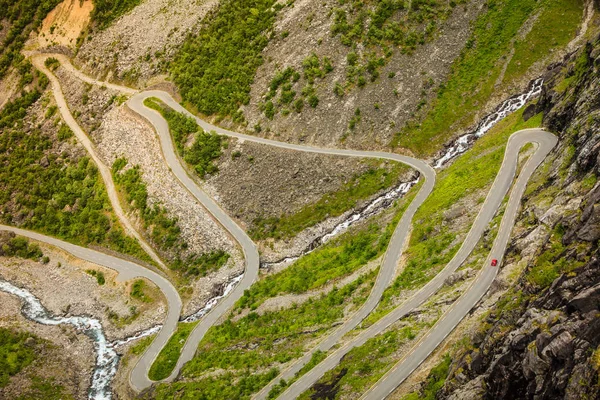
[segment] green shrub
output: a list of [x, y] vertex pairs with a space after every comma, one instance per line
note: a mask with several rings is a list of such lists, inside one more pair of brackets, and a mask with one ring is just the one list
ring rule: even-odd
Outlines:
[[[6, 387], [10, 381], [10, 377], [16, 375], [33, 362], [37, 357], [37, 352], [35, 348], [38, 339], [29, 333], [16, 331], [11, 329], [4, 328], [0, 328], [0, 388]], [[33, 345], [26, 343], [30, 338], [33, 339]]]
[[132, 286], [130, 294], [131, 297], [139, 300], [145, 303], [149, 303], [152, 302], [152, 298], [150, 296], [145, 293], [146, 284], [144, 280], [140, 279], [136, 280], [135, 280]]
[[173, 60], [170, 70], [175, 83], [179, 88], [183, 99], [192, 104], [199, 112], [208, 115], [232, 116], [237, 122], [243, 122], [243, 117], [238, 110], [240, 106], [249, 102], [249, 93], [257, 68], [263, 63], [262, 52], [269, 40], [269, 35], [272, 31], [277, 11], [282, 7], [273, 0], [224, 0], [211, 12], [205, 17], [197, 34], [188, 37]]
[[101, 271], [88, 269], [86, 272], [87, 273], [92, 276], [96, 278], [98, 285], [104, 285], [106, 281], [105, 282], [105, 277], [103, 272]]
[[91, 15], [91, 19], [101, 29], [108, 27], [114, 20], [136, 7], [143, 0], [94, 0], [94, 7]]

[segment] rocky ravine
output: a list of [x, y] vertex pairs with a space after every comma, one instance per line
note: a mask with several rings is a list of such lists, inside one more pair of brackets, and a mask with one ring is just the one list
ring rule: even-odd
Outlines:
[[521, 217], [527, 228], [513, 243], [511, 252], [520, 254], [528, 264], [515, 289], [500, 300], [501, 306], [487, 317], [482, 328], [472, 339], [472, 346], [454, 359], [445, 385], [436, 397], [441, 399], [504, 398], [557, 399], [600, 398], [598, 350], [600, 343], [600, 266], [598, 258], [598, 242], [600, 238], [600, 184], [596, 181], [600, 168], [600, 90], [598, 72], [600, 65], [600, 40], [596, 39], [558, 65], [550, 66], [541, 100], [528, 114], [544, 110], [544, 125], [561, 136], [561, 146], [546, 164], [548, 179], [529, 194]]

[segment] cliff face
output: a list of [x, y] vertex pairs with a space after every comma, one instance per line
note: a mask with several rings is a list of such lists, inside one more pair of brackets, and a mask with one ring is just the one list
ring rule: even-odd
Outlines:
[[508, 292], [487, 317], [468, 349], [455, 357], [444, 387], [437, 395], [438, 399], [488, 398], [493, 399], [557, 399], [600, 399], [599, 371], [600, 367], [600, 271], [598, 247], [600, 236], [600, 185], [597, 181], [600, 165], [600, 89], [599, 80], [600, 58], [600, 38], [589, 43], [563, 61], [548, 68], [544, 91], [538, 104], [527, 111], [530, 115], [544, 111], [544, 126], [560, 136], [560, 145], [541, 169], [546, 181], [534, 183], [527, 196], [520, 219], [526, 222], [524, 232], [518, 233], [507, 256], [529, 260], [517, 286]]

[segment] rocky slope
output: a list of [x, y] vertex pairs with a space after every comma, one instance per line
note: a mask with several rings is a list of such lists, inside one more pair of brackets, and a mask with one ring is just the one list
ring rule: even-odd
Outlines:
[[530, 187], [520, 223], [523, 228], [513, 242], [509, 255], [523, 257], [527, 265], [516, 287], [501, 298], [496, 309], [492, 310], [466, 350], [455, 356], [446, 384], [436, 397], [441, 399], [506, 398], [556, 399], [600, 398], [598, 350], [600, 343], [600, 266], [598, 258], [598, 241], [600, 237], [600, 185], [596, 182], [600, 167], [600, 91], [598, 72], [600, 65], [600, 39], [595, 39], [560, 63], [550, 66], [542, 98], [529, 112], [544, 111], [544, 126], [560, 135], [561, 145], [544, 165], [542, 175], [548, 177]]

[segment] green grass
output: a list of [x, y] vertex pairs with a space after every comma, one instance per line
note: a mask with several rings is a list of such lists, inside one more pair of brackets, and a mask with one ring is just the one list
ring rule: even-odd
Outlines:
[[[420, 120], [409, 123], [393, 140], [392, 145], [410, 149], [420, 156], [432, 155], [459, 129], [467, 127], [475, 122], [476, 111], [486, 104], [491, 95], [499, 90], [494, 85], [500, 75], [504, 61], [503, 57], [509, 53], [512, 39], [516, 37], [523, 24], [538, 10], [555, 9], [561, 0], [489, 0], [486, 5], [487, 9], [474, 23], [472, 35], [462, 53], [453, 64], [450, 76], [445, 84], [438, 89], [438, 94]], [[508, 72], [508, 77], [513, 80], [522, 75], [521, 65], [524, 68], [547, 55], [551, 49], [562, 44], [574, 35], [574, 18], [565, 19], [565, 25], [555, 33], [550, 33], [546, 27], [537, 25], [527, 38], [527, 43], [535, 42], [539, 44], [535, 52], [527, 52], [525, 42], [518, 44], [515, 53], [514, 66]], [[555, 25], [554, 17], [550, 12], [542, 12], [542, 20]], [[552, 36], [550, 41], [544, 43], [544, 37]], [[579, 0], [570, 3], [578, 4]]]
[[248, 370], [238, 375], [228, 373], [220, 374], [214, 377], [210, 377], [199, 379], [194, 382], [175, 382], [168, 385], [159, 385], [156, 391], [156, 398], [162, 400], [186, 399], [193, 400], [236, 399], [249, 399], [251, 394], [255, 393], [278, 375], [278, 369], [271, 369], [265, 372], [255, 372]]
[[130, 353], [134, 355], [139, 355], [143, 354], [153, 341], [156, 335], [150, 335], [139, 340], [138, 343], [134, 344], [130, 349]]
[[327, 357], [327, 353], [320, 350], [316, 350], [312, 355], [310, 361], [306, 364], [295, 374], [293, 378], [289, 381], [282, 380], [269, 391], [267, 399], [275, 399], [280, 394], [284, 392], [286, 388], [317, 365]]
[[[183, 381], [157, 387], [157, 399], [176, 399], [181, 398], [198, 399], [212, 399], [211, 395], [222, 391], [223, 395], [215, 398], [229, 398], [244, 399], [261, 388], [277, 375], [278, 371], [274, 367], [301, 356], [306, 351], [305, 346], [330, 330], [335, 322], [340, 321], [344, 314], [344, 310], [350, 303], [361, 304], [367, 297], [376, 274], [374, 271], [343, 287], [282, 310], [265, 312], [264, 314], [250, 313], [235, 322], [228, 318], [223, 324], [211, 327], [200, 344], [196, 355], [182, 370]], [[224, 370], [228, 371], [213, 378], [205, 378], [206, 374]]]
[[413, 229], [408, 248], [405, 252], [407, 262], [401, 273], [384, 293], [382, 300], [375, 312], [368, 317], [368, 322], [373, 322], [391, 310], [394, 296], [407, 289], [416, 289], [427, 282], [445, 265], [449, 262], [461, 244], [450, 246], [459, 234], [465, 234], [469, 227], [462, 232], [449, 231], [443, 213], [468, 196], [490, 187], [501, 166], [507, 141], [511, 134], [522, 129], [540, 126], [542, 115], [539, 114], [525, 122], [522, 118], [523, 109], [507, 117], [474, 144], [473, 148], [455, 160], [450, 166], [439, 173], [434, 190], [417, 212], [414, 219]]
[[529, 283], [543, 289], [549, 287], [555, 279], [564, 273], [568, 273], [584, 265], [587, 260], [578, 259], [574, 260], [569, 254], [569, 250], [574, 246], [566, 246], [561, 242], [564, 234], [564, 227], [559, 223], [554, 229], [544, 250], [537, 258], [534, 264], [526, 273], [526, 278]]
[[583, 15], [583, 0], [546, 0], [534, 25], [529, 33], [522, 40], [518, 40], [515, 44], [515, 52], [508, 66], [503, 81], [509, 83], [526, 73], [529, 68], [538, 60], [542, 60], [554, 51], [563, 47], [575, 36]]
[[254, 240], [261, 240], [269, 238], [282, 239], [289, 239], [305, 229], [314, 225], [328, 218], [339, 216], [348, 210], [356, 207], [359, 202], [365, 200], [373, 195], [398, 183], [400, 175], [409, 169], [405, 165], [398, 163], [391, 163], [391, 167], [380, 167], [375, 163], [371, 163], [372, 167], [364, 173], [355, 176], [351, 179], [338, 190], [323, 196], [316, 202], [308, 205], [293, 214], [267, 218], [258, 218], [253, 222], [254, 226], [249, 233]]
[[180, 355], [182, 349], [189, 335], [198, 323], [179, 323], [176, 332], [171, 337], [165, 346], [161, 351], [151, 367], [148, 375], [151, 380], [158, 381], [167, 378], [171, 373], [175, 367]]
[[150, 303], [154, 300], [145, 292], [146, 285], [145, 280], [139, 279], [134, 281], [131, 289], [130, 296], [135, 299], [139, 300], [145, 303]]
[[184, 100], [205, 115], [232, 116], [234, 121], [243, 122], [243, 117], [239, 107], [249, 102], [250, 87], [257, 69], [264, 62], [261, 53], [269, 41], [277, 11], [283, 7], [274, 0], [224, 0], [211, 12], [205, 17], [198, 33], [188, 37], [173, 60], [170, 70], [174, 82], [178, 87]]
[[[7, 386], [10, 380], [10, 377], [16, 375], [33, 362], [37, 357], [37, 353], [35, 349], [35, 344], [39, 341], [36, 337], [28, 333], [5, 328], [0, 328], [0, 388]], [[32, 337], [34, 345], [29, 345], [25, 342]]]
[[[331, 398], [342, 398], [350, 393], [362, 393], [379, 379], [393, 365], [389, 360], [400, 346], [415, 339], [418, 333], [428, 325], [411, 319], [410, 324], [401, 328], [388, 331], [369, 340], [362, 346], [356, 347], [349, 351], [335, 368], [329, 371], [319, 380], [320, 384], [335, 384], [335, 388], [330, 391], [336, 394]], [[298, 399], [305, 400], [313, 398], [315, 389], [311, 388], [300, 395]]]
[[73, 396], [66, 394], [63, 386], [57, 383], [55, 379], [53, 378], [48, 379], [47, 377], [31, 376], [31, 385], [27, 388], [22, 388], [24, 393], [16, 397], [15, 400], [74, 400]]

